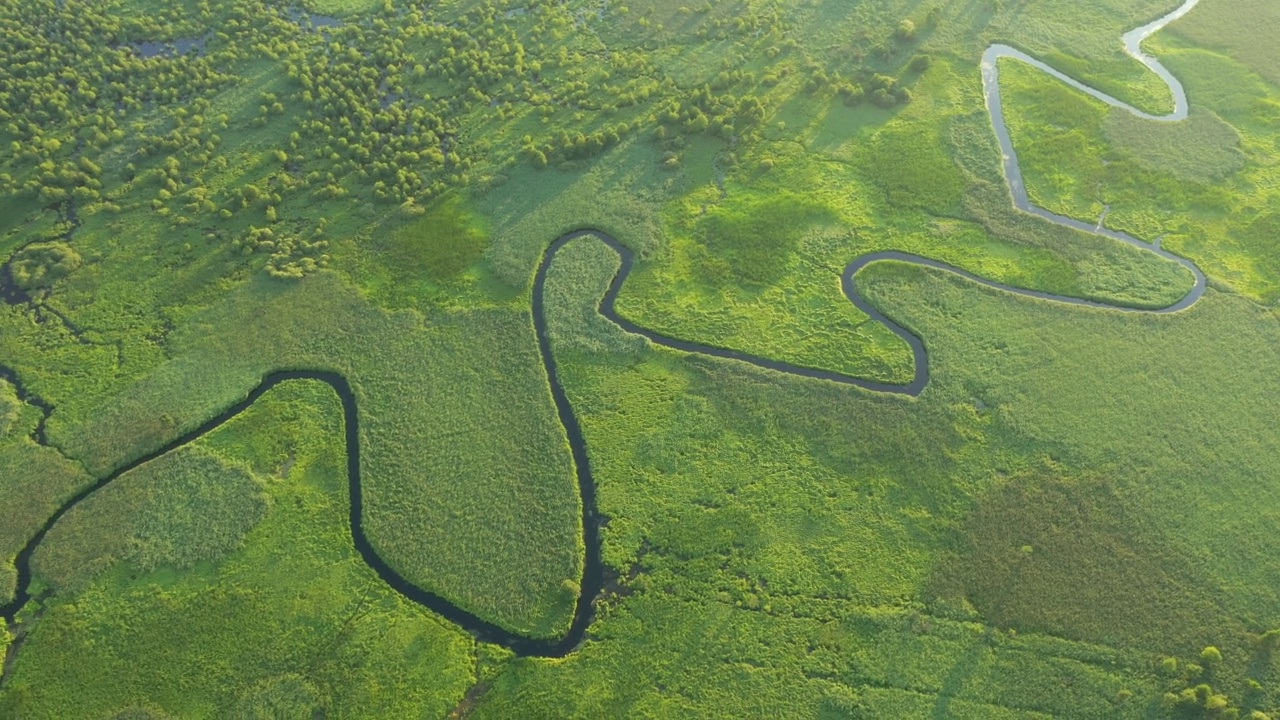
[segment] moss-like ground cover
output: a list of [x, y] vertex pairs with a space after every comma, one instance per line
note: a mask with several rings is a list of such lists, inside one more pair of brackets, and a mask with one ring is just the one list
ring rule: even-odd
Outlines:
[[[534, 332], [529, 289], [547, 244], [572, 228], [599, 227], [635, 250], [638, 261], [615, 306], [626, 319], [666, 335], [874, 380], [903, 383], [913, 372], [908, 347], [842, 296], [839, 273], [858, 255], [888, 248], [935, 258], [1009, 285], [1141, 308], [1166, 307], [1190, 289], [1185, 271], [1151, 253], [1013, 211], [983, 101], [978, 58], [991, 42], [1006, 42], [1151, 113], [1168, 111], [1167, 88], [1120, 49], [1119, 34], [1173, 9], [1169, 0], [1007, 3], [692, 3], [332, 2], [0, 2], [0, 367], [0, 580], [0, 601], [14, 593], [13, 557], [63, 502], [98, 479], [217, 415], [278, 368], [335, 370], [351, 380], [360, 412], [365, 529], [376, 551], [405, 578], [476, 616], [527, 637], [557, 638], [568, 628], [583, 578], [582, 501]], [[20, 717], [653, 717], [1268, 718], [1280, 711], [1274, 629], [1280, 627], [1275, 431], [1276, 155], [1280, 113], [1266, 3], [1209, 0], [1147, 44], [1186, 84], [1193, 115], [1177, 126], [1137, 122], [1016, 63], [1001, 67], [1005, 107], [1033, 200], [1051, 210], [1162, 242], [1205, 268], [1213, 288], [1192, 310], [1169, 317], [1075, 308], [1013, 296], [940, 272], [890, 262], [866, 268], [857, 281], [872, 304], [925, 339], [934, 375], [921, 398], [897, 398], [651, 346], [595, 313], [619, 259], [585, 237], [566, 246], [551, 265], [546, 300], [553, 350], [597, 480], [607, 581], [585, 643], [564, 659], [513, 658], [402, 598], [380, 582], [351, 546], [340, 405], [323, 385], [286, 382], [219, 431], [122, 476], [62, 517], [34, 553], [34, 599], [4, 631], [0, 715]]]

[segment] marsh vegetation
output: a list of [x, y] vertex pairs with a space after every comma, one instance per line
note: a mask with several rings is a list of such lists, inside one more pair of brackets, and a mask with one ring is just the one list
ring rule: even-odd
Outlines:
[[[633, 250], [637, 261], [615, 304], [622, 318], [661, 335], [873, 381], [905, 384], [915, 371], [909, 347], [843, 297], [839, 275], [854, 257], [888, 249], [929, 257], [1010, 286], [1145, 310], [1168, 306], [1189, 292], [1185, 270], [1152, 252], [1013, 210], [984, 103], [979, 59], [993, 41], [1018, 47], [1086, 84], [1155, 115], [1169, 111], [1168, 88], [1121, 49], [1120, 34], [1173, 9], [1169, 0], [958, 3], [570, 2], [324, 0], [313, 3], [0, 0], [0, 529], [0, 602], [14, 597], [14, 557], [70, 497], [218, 415], [279, 368], [334, 371], [349, 379], [359, 406], [365, 533], [382, 558], [409, 581], [520, 637], [562, 637], [583, 591], [583, 510], [571, 451], [534, 333], [531, 288], [547, 245], [571, 229], [600, 228]], [[907, 263], [876, 263], [858, 274], [864, 297], [928, 346], [931, 382], [912, 400], [665, 348], [623, 331], [596, 312], [619, 256], [589, 237], [565, 245], [548, 268], [545, 303], [552, 350], [595, 477], [606, 581], [584, 644], [561, 660], [515, 657], [412, 603], [382, 584], [352, 546], [341, 406], [324, 385], [282, 384], [216, 432], [121, 476], [59, 518], [33, 555], [32, 599], [1, 632], [0, 715], [17, 717], [544, 716], [1263, 718], [1280, 712], [1276, 430], [1277, 165], [1280, 107], [1272, 2], [1208, 0], [1144, 45], [1185, 83], [1192, 109], [1186, 123], [1144, 123], [1016, 62], [1000, 68], [1006, 115], [1033, 201], [1057, 213], [1129, 233], [1194, 261], [1211, 279], [1201, 302], [1172, 316], [1064, 307]]]

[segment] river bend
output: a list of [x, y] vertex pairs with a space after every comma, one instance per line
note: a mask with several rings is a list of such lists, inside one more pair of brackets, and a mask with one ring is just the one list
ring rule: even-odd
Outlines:
[[[596, 508], [596, 490], [582, 429], [560, 380], [547, 325], [544, 301], [547, 273], [559, 250], [574, 240], [591, 237], [615, 250], [621, 264], [599, 306], [600, 313], [625, 331], [645, 337], [652, 343], [680, 351], [748, 363], [768, 370], [886, 393], [918, 397], [929, 382], [928, 354], [921, 339], [868, 303], [858, 292], [855, 276], [867, 265], [882, 261], [903, 262], [950, 272], [978, 284], [1014, 294], [1071, 305], [1136, 313], [1173, 313], [1190, 307], [1206, 292], [1205, 274], [1192, 261], [1130, 235], [1056, 214], [1031, 204], [1003, 114], [998, 62], [1002, 57], [1023, 61], [1097, 99], [1151, 121], [1169, 122], [1184, 119], [1188, 111], [1185, 91], [1179, 81], [1155, 59], [1141, 52], [1140, 42], [1192, 9], [1199, 0], [1187, 0], [1177, 11], [1124, 35], [1125, 50], [1166, 81], [1174, 98], [1174, 111], [1166, 115], [1150, 115], [1084, 84], [1008, 45], [991, 45], [982, 58], [982, 77], [986, 102], [1001, 149], [1005, 176], [1015, 207], [1056, 224], [1093, 233], [1146, 249], [1186, 267], [1196, 277], [1195, 285], [1185, 297], [1167, 307], [1153, 310], [1126, 307], [1020, 288], [985, 279], [947, 263], [907, 253], [888, 251], [864, 255], [851, 262], [842, 273], [842, 291], [855, 306], [893, 331], [911, 347], [915, 363], [915, 377], [907, 384], [880, 383], [821, 369], [794, 365], [726, 348], [670, 337], [637, 325], [617, 314], [613, 304], [634, 264], [633, 252], [614, 238], [598, 230], [586, 229], [565, 234], [549, 245], [537, 268], [532, 296], [534, 329], [559, 419], [569, 440], [582, 502], [582, 527], [586, 556], [580, 594], [568, 634], [558, 639], [527, 638], [476, 616], [443, 597], [414, 585], [383, 559], [368, 540], [363, 527], [363, 493], [357, 400], [347, 379], [334, 371], [294, 368], [270, 373], [244, 398], [199, 427], [102, 477], [59, 507], [16, 555], [17, 583], [14, 600], [0, 608], [0, 617], [11, 623], [31, 599], [32, 556], [52, 527], [71, 509], [130, 470], [205, 436], [246, 410], [271, 389], [284, 382], [299, 380], [323, 381], [337, 393], [343, 406], [350, 498], [350, 527], [353, 544], [365, 563], [396, 592], [465, 629], [480, 640], [505, 646], [524, 656], [562, 657], [582, 643], [594, 614], [594, 601], [603, 588], [600, 521]], [[0, 367], [0, 377], [8, 378], [27, 396], [14, 372]], [[45, 445], [43, 419], [35, 439]], [[46, 419], [53, 407], [38, 402]]]

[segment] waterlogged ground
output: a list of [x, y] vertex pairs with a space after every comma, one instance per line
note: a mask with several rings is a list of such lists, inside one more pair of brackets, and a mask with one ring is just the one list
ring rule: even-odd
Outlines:
[[[392, 592], [351, 546], [342, 407], [326, 385], [286, 382], [212, 434], [124, 475], [62, 516], [34, 550], [31, 596], [6, 631], [0, 715], [21, 717], [608, 716], [1078, 718], [1273, 717], [1280, 713], [1274, 630], [1279, 624], [1275, 403], [1274, 178], [1280, 95], [1270, 57], [1271, 4], [1207, 0], [1143, 46], [1185, 84], [1191, 112], [1184, 123], [1143, 122], [1022, 63], [1000, 64], [1002, 100], [1031, 203], [1154, 244], [1204, 269], [1209, 287], [1193, 307], [1171, 315], [1072, 307], [991, 287], [983, 281], [1149, 311], [1175, 304], [1197, 287], [1186, 267], [1147, 249], [1015, 211], [984, 101], [980, 58], [991, 43], [1008, 43], [1096, 90], [1154, 116], [1171, 111], [1169, 87], [1123, 51], [1121, 34], [1175, 9], [1167, 0], [914, 5], [892, 1], [780, 8], [758, 3], [521, 6], [468, 2], [423, 8], [334, 1], [306, 7], [312, 20], [242, 0], [221, 7], [2, 3], [5, 62], [0, 139], [24, 148], [0, 161], [0, 257], [8, 282], [0, 317], [0, 507], [0, 600], [18, 586], [12, 559], [68, 497], [229, 408], [274, 369], [334, 370], [350, 380], [359, 409], [365, 529], [374, 548], [405, 578], [515, 635], [547, 639], [566, 633], [584, 583], [583, 503], [534, 326], [532, 280], [550, 242], [572, 229], [599, 227], [636, 253], [635, 265], [615, 303], [620, 317], [659, 335], [872, 381], [906, 384], [916, 371], [910, 345], [844, 296], [840, 274], [858, 256], [888, 249], [942, 261], [982, 280], [902, 262], [875, 263], [857, 274], [858, 292], [928, 351], [929, 386], [913, 399], [667, 348], [626, 333], [597, 312], [620, 255], [590, 236], [566, 243], [548, 269], [544, 307], [558, 376], [580, 425], [595, 483], [606, 581], [584, 643], [562, 659], [516, 657]], [[199, 50], [131, 60], [116, 48], [202, 37], [219, 28]], [[18, 22], [37, 10], [57, 22]]]

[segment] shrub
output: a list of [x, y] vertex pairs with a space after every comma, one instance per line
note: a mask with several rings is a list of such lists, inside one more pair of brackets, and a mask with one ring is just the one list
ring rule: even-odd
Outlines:
[[838, 94], [842, 97], [845, 105], [851, 107], [861, 103], [865, 97], [865, 91], [861, 86], [851, 83], [844, 83], [837, 87]]
[[13, 281], [20, 287], [27, 290], [49, 287], [57, 281], [78, 269], [82, 263], [82, 258], [73, 248], [62, 242], [32, 243], [15, 254], [10, 266]]
[[897, 104], [897, 98], [882, 87], [872, 92], [871, 97], [874, 104], [883, 109], [888, 109]]

